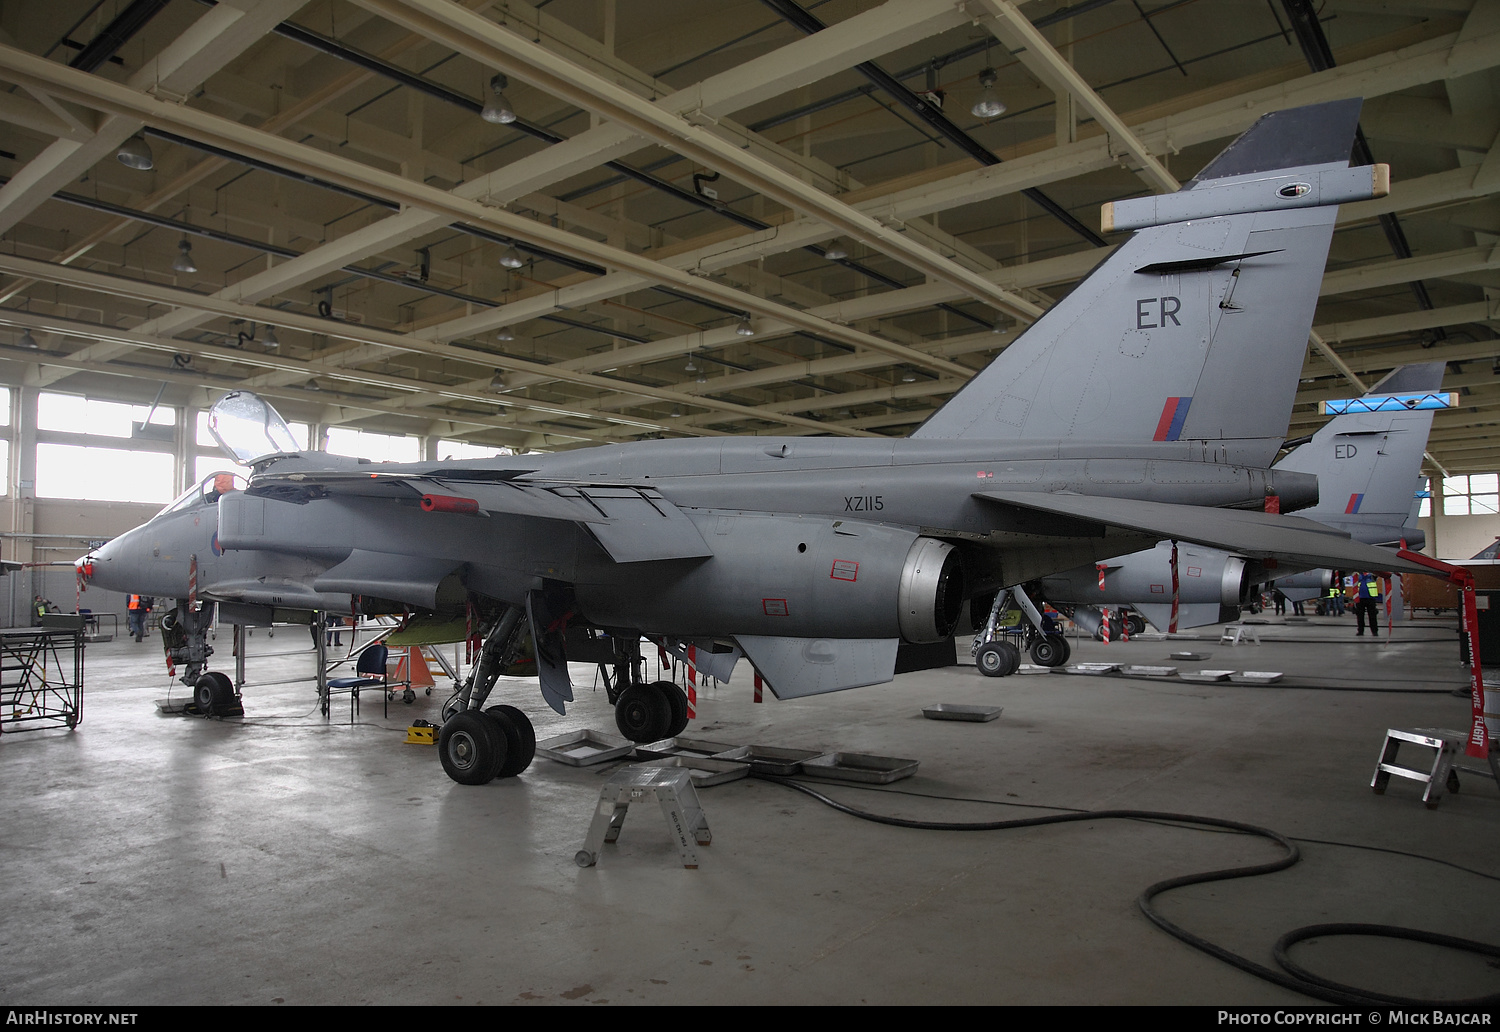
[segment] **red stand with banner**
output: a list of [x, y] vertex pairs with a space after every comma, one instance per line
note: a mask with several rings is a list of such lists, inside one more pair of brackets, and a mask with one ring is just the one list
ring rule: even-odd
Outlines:
[[1462, 620], [1464, 632], [1467, 636], [1471, 676], [1472, 723], [1465, 753], [1472, 757], [1484, 758], [1488, 756], [1490, 743], [1488, 729], [1484, 717], [1485, 691], [1479, 646], [1477, 606], [1473, 575], [1467, 570], [1403, 548], [1397, 551], [1398, 557], [1427, 567], [1437, 574], [1445, 577], [1459, 589], [1462, 600]]

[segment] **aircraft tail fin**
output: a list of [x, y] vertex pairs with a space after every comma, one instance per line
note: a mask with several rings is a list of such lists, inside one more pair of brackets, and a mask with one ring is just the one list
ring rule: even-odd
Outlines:
[[1202, 442], [1192, 457], [1267, 467], [1281, 444], [1302, 365], [1338, 203], [1381, 195], [1389, 189], [1385, 167], [1348, 168], [1348, 160], [1361, 102], [1350, 99], [1265, 115], [1178, 192], [1106, 204], [1103, 227], [1137, 231], [912, 435], [919, 438], [1066, 438], [1115, 443], [1162, 441]]
[[[1319, 503], [1297, 513], [1371, 543], [1399, 540], [1413, 508], [1413, 485], [1418, 477], [1434, 415], [1432, 410], [1342, 414], [1334, 417], [1305, 442], [1276, 464], [1276, 469], [1316, 474], [1319, 481]], [[1370, 395], [1439, 391], [1445, 367], [1441, 360], [1404, 366], [1393, 371], [1366, 392]]]

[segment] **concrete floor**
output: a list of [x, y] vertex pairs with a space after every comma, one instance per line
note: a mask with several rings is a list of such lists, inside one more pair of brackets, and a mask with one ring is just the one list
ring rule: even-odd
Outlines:
[[[432, 748], [403, 744], [410, 718], [438, 719], [444, 690], [383, 717], [375, 695], [351, 727], [346, 705], [325, 722], [307, 683], [245, 689], [246, 718], [226, 721], [160, 716], [152, 704], [168, 687], [156, 641], [90, 646], [83, 725], [0, 739], [0, 1006], [53, 1004], [968, 1003], [1306, 1004], [1314, 1001], [1242, 973], [1167, 937], [1136, 910], [1137, 894], [1164, 877], [1273, 859], [1273, 844], [1242, 836], [1120, 820], [997, 832], [920, 832], [859, 821], [777, 785], [749, 779], [701, 791], [715, 839], [697, 870], [682, 869], [659, 812], [634, 815], [594, 869], [574, 865], [608, 767], [574, 768], [539, 758], [521, 777], [474, 788], [447, 780]], [[1500, 791], [1474, 775], [1435, 812], [1421, 806], [1417, 784], [1399, 781], [1381, 798], [1367, 786], [1387, 726], [1468, 726], [1452, 623], [1403, 624], [1390, 644], [1354, 638], [1352, 616], [1265, 629], [1279, 641], [1233, 649], [1211, 642], [1080, 643], [1073, 659], [1155, 663], [1196, 644], [1212, 658], [1195, 666], [1286, 671], [1295, 686], [1257, 687], [1056, 675], [985, 679], [969, 666], [901, 676], [892, 684], [793, 702], [752, 703], [749, 676], [707, 694], [689, 733], [724, 741], [873, 753], [920, 759], [918, 775], [883, 790], [833, 785], [830, 795], [877, 812], [941, 821], [985, 821], [1046, 813], [1018, 807], [1139, 808], [1227, 817], [1344, 845], [1304, 844], [1302, 864], [1276, 875], [1177, 890], [1162, 898], [1162, 911], [1191, 930], [1268, 966], [1274, 940], [1296, 925], [1338, 920], [1397, 923], [1494, 942], [1500, 884], [1446, 865], [1348, 845], [1400, 850], [1500, 874]], [[1496, 966], [1431, 947], [1350, 939], [1308, 944], [1298, 956], [1321, 974], [1391, 991], [1451, 999], [1497, 991]], [[579, 698], [565, 718], [545, 710], [533, 681], [504, 681], [495, 694], [533, 714], [539, 738], [584, 727], [613, 731], [612, 715], [588, 668], [575, 667]], [[250, 681], [311, 675], [311, 654], [255, 658], [307, 642], [303, 630], [251, 638]], [[1000, 719], [982, 724], [926, 721], [920, 707], [938, 702], [1003, 705]]]

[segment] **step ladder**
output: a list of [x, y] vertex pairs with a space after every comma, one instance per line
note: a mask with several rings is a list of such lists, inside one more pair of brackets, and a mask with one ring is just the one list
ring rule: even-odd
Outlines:
[[[1459, 780], [1452, 763], [1465, 747], [1467, 735], [1461, 731], [1438, 728], [1393, 728], [1388, 730], [1371, 784], [1372, 790], [1377, 794], [1384, 794], [1392, 775], [1415, 780], [1426, 785], [1421, 799], [1428, 809], [1436, 809], [1441, 801], [1440, 787], [1444, 787], [1449, 794], [1459, 792]], [[1424, 770], [1395, 763], [1398, 750], [1404, 742], [1436, 750], [1430, 769]]]
[[1255, 628], [1242, 624], [1231, 624], [1224, 627], [1219, 643], [1224, 645], [1237, 646], [1248, 640], [1258, 646], [1261, 645], [1258, 632]]
[[610, 776], [602, 788], [598, 804], [583, 846], [575, 855], [575, 862], [582, 868], [596, 865], [603, 845], [617, 841], [630, 805], [634, 803], [658, 802], [672, 835], [676, 838], [684, 868], [694, 869], [699, 865], [695, 845], [709, 846], [712, 836], [688, 769], [664, 768], [637, 764], [624, 767]]

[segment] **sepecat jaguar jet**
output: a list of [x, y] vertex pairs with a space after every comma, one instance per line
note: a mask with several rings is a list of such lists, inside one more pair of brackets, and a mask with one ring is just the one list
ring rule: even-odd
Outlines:
[[[1389, 184], [1385, 167], [1348, 167], [1360, 102], [1354, 99], [1265, 115], [1179, 192], [1106, 205], [1104, 228], [1135, 233], [908, 439], [748, 438], [666, 440], [494, 459], [379, 465], [317, 453], [283, 453], [272, 410], [252, 394], [226, 395], [213, 414], [222, 441], [255, 469], [246, 489], [218, 497], [217, 543], [226, 550], [317, 564], [309, 591], [358, 598], [365, 610], [463, 615], [483, 638], [480, 657], [441, 728], [439, 754], [450, 777], [477, 784], [521, 766], [507, 761], [531, 734], [518, 710], [483, 706], [498, 674], [528, 626], [535, 642], [542, 696], [559, 713], [572, 698], [567, 660], [600, 663], [620, 730], [640, 742], [681, 732], [688, 702], [673, 684], [645, 679], [642, 638], [692, 660], [700, 671], [726, 681], [742, 656], [781, 699], [890, 681], [901, 644], [942, 641], [952, 634], [967, 598], [1175, 538], [1256, 558], [1293, 557], [1308, 566], [1420, 571], [1323, 524], [1262, 511], [1273, 493], [1286, 511], [1316, 502], [1316, 477], [1271, 467], [1288, 423], [1338, 203], [1383, 195]], [[97, 578], [141, 543], [130, 540], [150, 523], [90, 556]], [[238, 603], [274, 605], [240, 578]], [[235, 445], [236, 428], [251, 430], [252, 443]]]

